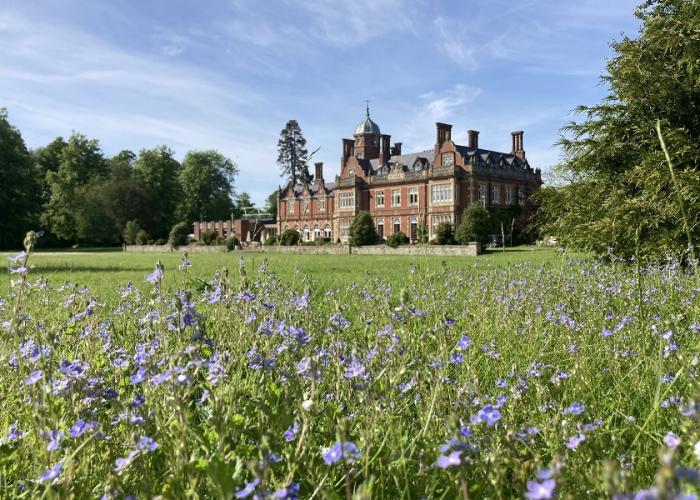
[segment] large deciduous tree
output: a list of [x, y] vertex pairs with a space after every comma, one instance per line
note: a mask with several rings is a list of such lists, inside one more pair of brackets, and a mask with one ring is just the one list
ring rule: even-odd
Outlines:
[[[561, 243], [602, 253], [609, 250], [621, 256], [641, 255], [656, 258], [669, 253], [680, 254], [687, 250], [689, 243], [685, 223], [696, 246], [700, 233], [700, 34], [700, 3], [683, 0], [650, 0], [637, 9], [636, 14], [642, 23], [637, 39], [626, 37], [612, 44], [615, 55], [608, 63], [606, 75], [601, 78], [609, 89], [609, 94], [599, 105], [578, 107], [584, 120], [564, 126], [561, 141], [566, 158], [558, 167], [558, 172], [570, 181], [567, 185], [543, 190], [537, 195], [542, 205], [536, 218], [541, 231], [558, 237]], [[661, 147], [656, 129], [657, 119], [668, 147], [675, 175], [675, 183]]]
[[280, 134], [277, 147], [278, 155], [277, 162], [281, 170], [281, 176], [285, 177], [295, 185], [309, 182], [311, 178], [308, 168], [309, 155], [306, 146], [306, 141], [302, 133], [300, 126], [296, 120], [289, 120]]
[[210, 150], [208, 151], [194, 151], [188, 152], [183, 161], [180, 176], [180, 182], [183, 195], [178, 211], [180, 220], [190, 223], [196, 220], [214, 220], [229, 219], [234, 208], [232, 197], [235, 176], [239, 173], [235, 163], [217, 151]]
[[36, 229], [37, 218], [40, 206], [40, 187], [36, 176], [33, 171], [31, 157], [18, 129], [11, 125], [7, 119], [7, 114], [4, 109], [0, 109], [0, 178], [4, 187], [0, 190], [0, 248], [17, 248], [21, 246], [24, 235], [29, 229]]
[[[47, 183], [50, 193], [49, 199], [42, 214], [42, 221], [57, 237], [71, 241], [88, 241], [92, 239], [90, 234], [85, 233], [89, 225], [84, 223], [84, 220], [98, 215], [89, 213], [94, 207], [93, 199], [94, 195], [90, 192], [90, 188], [104, 179], [108, 173], [107, 165], [97, 140], [91, 140], [80, 134], [74, 132], [60, 152], [60, 158], [56, 171], [47, 171]], [[90, 199], [90, 203], [86, 202], [86, 197]]]
[[177, 221], [177, 211], [181, 201], [183, 191], [180, 182], [181, 165], [174, 157], [174, 152], [164, 145], [151, 149], [144, 149], [140, 151], [134, 167], [135, 177], [148, 194], [149, 202], [152, 206], [152, 210], [141, 214], [138, 218], [141, 227], [151, 235], [157, 238], [164, 238], [168, 236], [172, 227]]

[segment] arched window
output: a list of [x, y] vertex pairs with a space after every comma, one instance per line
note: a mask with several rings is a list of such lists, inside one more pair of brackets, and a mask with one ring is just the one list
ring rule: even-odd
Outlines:
[[377, 229], [377, 234], [380, 239], [384, 239], [384, 219], [377, 219], [376, 227]]
[[332, 240], [332, 230], [330, 225], [328, 224], [327, 224], [324, 229], [324, 237], [330, 239], [328, 240]]
[[393, 221], [393, 234], [395, 234], [401, 231], [401, 225], [400, 220], [399, 218], [395, 218]]
[[305, 225], [303, 231], [303, 237], [304, 241], [310, 241], [311, 239], [311, 233], [310, 229], [308, 225]]
[[321, 233], [320, 226], [315, 224], [313, 232], [313, 236], [314, 240], [317, 240], [321, 238]]

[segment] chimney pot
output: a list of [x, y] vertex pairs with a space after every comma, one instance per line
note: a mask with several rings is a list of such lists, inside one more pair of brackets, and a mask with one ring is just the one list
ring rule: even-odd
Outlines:
[[323, 162], [316, 162], [315, 165], [315, 180], [318, 181], [322, 181], [323, 179]]
[[451, 131], [452, 125], [440, 122], [436, 122], [436, 144], [438, 148], [445, 142], [451, 140]]

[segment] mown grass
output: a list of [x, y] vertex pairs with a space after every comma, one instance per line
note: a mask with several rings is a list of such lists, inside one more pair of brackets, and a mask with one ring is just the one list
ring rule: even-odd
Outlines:
[[[4, 396], [0, 407], [0, 490], [4, 496], [163, 497], [388, 498], [630, 497], [644, 488], [651, 499], [698, 492], [700, 393], [700, 288], [697, 278], [674, 263], [639, 270], [619, 262], [607, 264], [546, 251], [521, 251], [469, 259], [350, 256], [246, 255], [240, 268], [237, 255], [192, 254], [191, 267], [177, 268], [182, 255], [158, 255], [32, 256], [26, 286], [18, 273], [0, 305], [0, 373]], [[152, 266], [159, 257], [164, 263], [163, 275]]]
[[[248, 266], [255, 270], [265, 258], [269, 269], [293, 286], [297, 286], [300, 276], [311, 276], [321, 289], [365, 282], [371, 276], [381, 276], [398, 286], [405, 281], [408, 268], [412, 265], [432, 271], [446, 267], [452, 269], [482, 268], [505, 265], [527, 261], [534, 265], [561, 261], [562, 253], [555, 249], [523, 246], [505, 250], [489, 250], [485, 255], [477, 257], [387, 256], [340, 255], [301, 255], [247, 252], [219, 253], [196, 253], [188, 256], [193, 263], [191, 276], [207, 281], [217, 269], [227, 268], [232, 270], [237, 268], [239, 258], [243, 256]], [[175, 275], [168, 271], [176, 271], [183, 254], [179, 252], [157, 253], [129, 253], [117, 251], [40, 251], [32, 254], [32, 276], [44, 277], [53, 285], [57, 286], [67, 282], [86, 286], [106, 300], [115, 297], [118, 286], [129, 282], [140, 283], [153, 268], [156, 262], [161, 261], [166, 271], [164, 285], [167, 290], [176, 286]], [[13, 253], [0, 253], [0, 272], [5, 278], [0, 281], [0, 292], [6, 292], [12, 277], [9, 273], [7, 257]], [[574, 254], [575, 258], [584, 254]]]

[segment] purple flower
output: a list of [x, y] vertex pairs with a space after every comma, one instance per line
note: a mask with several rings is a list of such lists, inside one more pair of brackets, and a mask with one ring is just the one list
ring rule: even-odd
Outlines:
[[613, 335], [613, 333], [607, 326], [603, 328], [601, 334], [604, 337], [609, 337]]
[[666, 446], [671, 449], [675, 449], [680, 445], [681, 441], [681, 440], [678, 435], [672, 432], [668, 432], [664, 438], [663, 437], [663, 441]]
[[451, 326], [455, 324], [456, 320], [453, 318], [447, 317], [446, 315], [445, 319], [445, 323], [447, 326]]
[[8, 256], [7, 259], [9, 263], [13, 264], [18, 262], [24, 259], [27, 255], [25, 251], [23, 251], [18, 254], [13, 256]]
[[527, 481], [527, 490], [524, 495], [526, 499], [535, 500], [543, 500], [552, 499], [556, 485], [556, 481], [553, 479], [547, 479], [541, 483], [536, 481]]
[[151, 438], [147, 436], [142, 436], [139, 441], [137, 445], [137, 449], [141, 451], [155, 451], [158, 447], [157, 443]]
[[45, 433], [45, 437], [49, 438], [49, 442], [47, 446], [47, 451], [52, 451], [57, 450], [64, 436], [64, 434], [62, 431], [52, 430], [47, 433]]
[[460, 339], [457, 343], [457, 347], [456, 345], [457, 350], [466, 350], [472, 343], [471, 339], [470, 339], [465, 335], [460, 338]]
[[132, 401], [130, 406], [135, 409], [141, 407], [145, 402], [145, 398], [143, 394], [137, 394]]
[[39, 479], [40, 482], [51, 481], [57, 478], [60, 474], [63, 466], [62, 462], [58, 462], [55, 466], [47, 470], [42, 473]]
[[328, 466], [342, 460], [348, 463], [352, 463], [359, 459], [362, 453], [354, 443], [347, 441], [344, 442], [338, 441], [330, 447], [323, 450], [322, 455], [324, 461]]
[[585, 411], [586, 408], [587, 407], [577, 402], [574, 402], [567, 408], [562, 411], [562, 414], [566, 414], [579, 415]]
[[162, 269], [160, 265], [157, 265], [153, 272], [149, 274], [145, 277], [145, 280], [152, 284], [156, 284], [157, 283], [162, 279], [163, 273]]
[[135, 385], [144, 382], [146, 379], [146, 371], [144, 367], [140, 366], [137, 370], [130, 378], [131, 383]]
[[79, 419], [71, 428], [69, 432], [69, 436], [74, 439], [79, 437], [88, 431], [93, 429], [95, 424], [86, 422], [82, 419]]
[[18, 430], [16, 421], [9, 426], [7, 436], [7, 442], [13, 442], [18, 440], [24, 438], [26, 434]]
[[295, 423], [288, 427], [288, 428], [283, 434], [283, 438], [284, 438], [286, 442], [290, 442], [296, 439], [296, 437], [300, 429], [300, 425], [296, 422]]
[[450, 363], [455, 364], [460, 364], [464, 362], [464, 355], [460, 353], [452, 353], [450, 359]]
[[494, 406], [490, 404], [486, 404], [478, 413], [477, 416], [479, 421], [483, 421], [487, 423], [487, 425], [492, 426], [501, 418], [501, 414], [499, 410]]
[[296, 366], [296, 370], [298, 374], [303, 374], [307, 372], [310, 368], [311, 364], [311, 359], [308, 357], [304, 357]]
[[273, 493], [272, 498], [276, 499], [287, 500], [297, 500], [300, 490], [300, 486], [298, 483], [292, 482], [287, 487], [279, 489]]
[[28, 386], [33, 385], [40, 380], [43, 376], [43, 371], [41, 370], [37, 370], [33, 372], [27, 377], [27, 378], [24, 383]]
[[245, 487], [235, 493], [235, 498], [242, 499], [240, 498], [245, 498], [252, 494], [260, 482], [260, 480], [256, 478], [253, 481], [246, 483]]
[[440, 455], [437, 460], [437, 466], [443, 469], [447, 468], [451, 466], [457, 466], [461, 464], [461, 460], [460, 456], [462, 452], [460, 451], [454, 451], [447, 455]]
[[570, 438], [566, 444], [567, 449], [576, 450], [579, 445], [585, 440], [585, 435], [581, 433], [577, 435]]
[[363, 365], [357, 360], [353, 359], [348, 366], [343, 376], [348, 379], [359, 377], [363, 376], [365, 373], [365, 369]]

